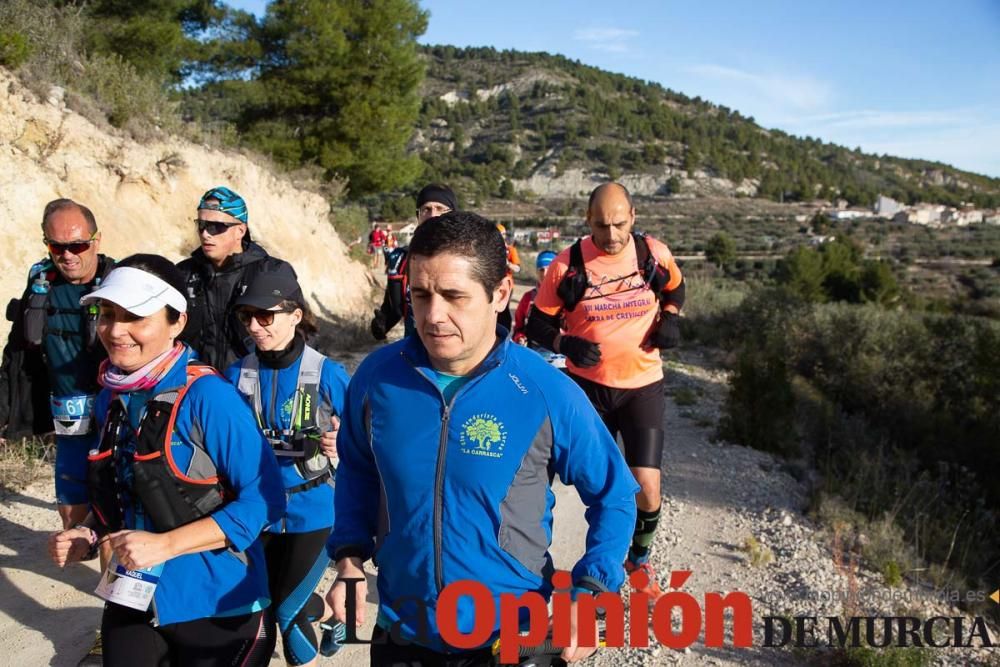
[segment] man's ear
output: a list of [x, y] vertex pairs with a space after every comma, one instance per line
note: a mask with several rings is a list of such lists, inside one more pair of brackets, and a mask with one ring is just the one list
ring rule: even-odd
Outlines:
[[505, 276], [494, 291], [493, 298], [493, 304], [495, 312], [499, 313], [503, 311], [507, 308], [512, 296], [513, 286], [513, 279], [509, 276]]

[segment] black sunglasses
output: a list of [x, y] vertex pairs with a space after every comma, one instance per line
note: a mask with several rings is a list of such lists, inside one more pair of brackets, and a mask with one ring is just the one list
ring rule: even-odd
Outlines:
[[273, 324], [274, 318], [276, 314], [294, 312], [286, 309], [282, 309], [277, 311], [258, 309], [241, 309], [236, 311], [237, 319], [245, 326], [249, 326], [251, 318], [257, 321], [258, 325], [263, 327], [267, 327]]
[[46, 238], [43, 239], [50, 253], [56, 256], [60, 256], [64, 254], [68, 251], [75, 255], [80, 255], [88, 251], [96, 239], [96, 231], [89, 240], [74, 241], [65, 243], [53, 241]]
[[205, 220], [196, 217], [195, 221], [199, 233], [208, 231], [209, 235], [214, 236], [221, 234], [228, 230], [231, 227], [243, 224], [239, 222], [235, 223], [229, 223]]

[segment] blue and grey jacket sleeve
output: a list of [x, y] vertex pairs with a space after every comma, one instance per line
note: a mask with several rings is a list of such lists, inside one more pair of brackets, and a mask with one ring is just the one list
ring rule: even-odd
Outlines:
[[334, 505], [336, 518], [334, 528], [327, 543], [327, 552], [333, 561], [352, 556], [365, 560], [373, 555], [380, 490], [379, 477], [369, 438], [367, 394], [370, 374], [363, 365], [351, 380], [347, 388], [346, 399], [341, 416], [341, 425], [337, 438], [337, 448], [339, 461]]
[[585, 516], [588, 526], [585, 553], [572, 570], [573, 585], [600, 591], [617, 591], [624, 581], [623, 565], [635, 526], [636, 514], [635, 494], [639, 489], [620, 451], [598, 415], [582, 391], [571, 381], [562, 390], [563, 403], [557, 408], [560, 413], [554, 421], [554, 467], [563, 482], [574, 486], [586, 508]]
[[194, 422], [202, 429], [206, 451], [236, 497], [211, 515], [236, 550], [243, 551], [255, 541], [265, 526], [279, 521], [285, 512], [286, 498], [280, 471], [272, 450], [261, 433], [249, 407], [232, 385], [217, 377], [201, 379], [193, 385], [185, 401], [190, 407]]

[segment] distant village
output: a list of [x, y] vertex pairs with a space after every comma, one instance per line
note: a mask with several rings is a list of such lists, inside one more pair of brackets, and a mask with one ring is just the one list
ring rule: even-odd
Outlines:
[[938, 204], [921, 203], [911, 206], [904, 205], [889, 197], [880, 195], [871, 209], [850, 208], [845, 200], [837, 200], [834, 208], [825, 212], [826, 216], [832, 220], [839, 221], [861, 219], [880, 219], [902, 224], [914, 224], [937, 228], [951, 226], [965, 226], [973, 224], [985, 224], [1000, 225], [1000, 210], [981, 210], [970, 206], [957, 208]]

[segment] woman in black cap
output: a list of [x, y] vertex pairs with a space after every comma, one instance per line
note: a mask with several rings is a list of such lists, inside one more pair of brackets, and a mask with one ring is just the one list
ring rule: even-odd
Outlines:
[[[294, 275], [287, 271], [260, 272], [235, 304], [236, 314], [252, 338], [255, 350], [228, 368], [225, 374], [249, 403], [277, 458], [285, 486], [287, 509], [281, 520], [266, 528], [263, 537], [272, 603], [283, 642], [285, 659], [288, 665], [313, 665], [317, 657], [317, 639], [311, 623], [324, 620], [330, 615], [321, 597], [313, 593], [329, 562], [324, 546], [334, 523], [332, 482], [335, 472], [328, 455], [336, 456], [330, 433], [321, 441], [323, 434], [330, 431], [342, 409], [349, 377], [344, 368], [305, 344], [306, 336], [316, 332], [315, 321]], [[325, 626], [321, 651], [328, 656], [339, 650], [345, 629], [341, 623]]]

